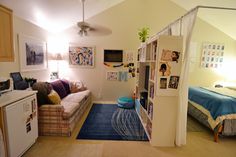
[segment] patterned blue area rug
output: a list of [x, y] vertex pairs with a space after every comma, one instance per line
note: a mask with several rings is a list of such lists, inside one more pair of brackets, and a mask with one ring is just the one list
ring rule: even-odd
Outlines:
[[139, 141], [148, 141], [148, 139], [138, 116], [135, 110], [133, 109], [123, 109], [116, 106], [118, 105], [97, 104], [93, 104], [93, 105], [88, 116], [81, 129], [77, 137], [77, 139], [110, 140], [118, 140]]

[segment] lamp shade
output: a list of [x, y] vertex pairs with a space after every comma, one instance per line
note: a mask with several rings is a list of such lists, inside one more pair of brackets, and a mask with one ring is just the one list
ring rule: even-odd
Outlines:
[[53, 54], [49, 54], [48, 59], [51, 60], [63, 60], [63, 58], [61, 54], [60, 53], [57, 53]]

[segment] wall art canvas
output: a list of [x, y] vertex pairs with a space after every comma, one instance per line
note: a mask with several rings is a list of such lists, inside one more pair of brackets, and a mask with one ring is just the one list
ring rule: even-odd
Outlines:
[[20, 63], [21, 71], [42, 70], [47, 68], [46, 45], [46, 42], [36, 39], [35, 38], [20, 34], [18, 36], [19, 43]]
[[93, 68], [94, 66], [94, 64], [95, 48], [91, 46], [82, 46], [70, 45], [69, 48], [69, 64], [73, 66], [83, 67], [90, 68], [88, 67]]
[[201, 67], [204, 68], [218, 68], [222, 67], [223, 62], [224, 52], [225, 47], [224, 44], [216, 43], [203, 43], [202, 50], [201, 63]]

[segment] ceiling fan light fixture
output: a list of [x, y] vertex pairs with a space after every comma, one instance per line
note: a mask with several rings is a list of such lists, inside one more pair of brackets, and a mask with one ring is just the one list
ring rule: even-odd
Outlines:
[[81, 29], [78, 33], [81, 37], [89, 35], [88, 34], [88, 33], [86, 29]]

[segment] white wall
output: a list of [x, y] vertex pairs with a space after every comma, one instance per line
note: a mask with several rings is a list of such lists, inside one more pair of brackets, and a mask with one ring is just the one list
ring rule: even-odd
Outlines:
[[96, 55], [95, 68], [91, 69], [82, 69], [78, 68], [68, 69], [63, 72], [63, 76], [75, 79], [77, 78], [83, 80], [92, 91], [94, 95], [97, 100], [105, 100], [111, 101], [116, 100], [117, 97], [130, 95], [134, 92], [135, 81], [134, 77], [127, 82], [109, 81], [106, 80], [106, 71], [119, 71], [123, 69], [119, 68], [110, 68], [103, 65], [103, 49], [122, 49], [125, 51], [134, 52], [134, 56], [136, 56], [137, 47], [140, 45], [137, 34], [139, 28], [146, 26], [150, 28], [150, 35], [151, 35], [159, 31], [163, 28], [168, 24], [173, 21], [184, 13], [184, 10], [180, 8], [173, 3], [169, 1], [163, 0], [127, 0], [122, 3], [107, 10], [89, 19], [87, 22], [93, 24], [97, 24], [106, 27], [112, 30], [112, 34], [106, 36], [80, 37], [77, 33], [76, 29], [72, 28], [66, 31], [61, 35], [69, 39], [73, 43], [77, 43], [81, 45], [94, 45], [96, 48]]
[[[234, 69], [236, 65], [236, 41], [219, 30], [205, 22], [205, 21], [198, 19], [197, 19], [195, 27], [193, 32], [192, 41], [197, 44], [195, 57], [191, 60], [189, 81], [190, 85], [195, 86], [213, 86], [217, 83], [226, 81], [235, 82], [236, 82], [236, 74], [234, 71]], [[200, 67], [200, 63], [202, 50], [202, 45], [204, 42], [215, 43], [222, 43], [225, 45], [224, 56], [223, 65], [224, 69], [204, 68]]]
[[[151, 35], [159, 31], [167, 25], [185, 13], [186, 11], [169, 1], [165, 0], [127, 0], [87, 20], [87, 22], [104, 26], [112, 30], [112, 34], [105, 36], [79, 37], [75, 28], [68, 29], [60, 34], [54, 35], [36, 26], [31, 23], [14, 16], [14, 34], [15, 56], [15, 62], [0, 62], [0, 77], [8, 77], [10, 72], [20, 71], [19, 62], [19, 56], [17, 38], [17, 34], [19, 33], [43, 40], [47, 41], [52, 37], [64, 41], [81, 45], [91, 45], [96, 47], [95, 67], [91, 69], [81, 68], [70, 68], [68, 65], [68, 59], [66, 59], [60, 63], [60, 76], [74, 80], [80, 80], [84, 81], [93, 94], [96, 100], [113, 101], [120, 96], [131, 95], [134, 89], [134, 77], [127, 82], [109, 81], [106, 80], [106, 71], [115, 71], [126, 70], [128, 69], [116, 68], [110, 68], [103, 65], [103, 49], [122, 49], [125, 51], [134, 52], [135, 56], [137, 48], [140, 44], [137, 34], [139, 28], [146, 26], [150, 28], [150, 33]], [[211, 70], [199, 68], [201, 45], [203, 41], [222, 42], [226, 44], [226, 58], [236, 58], [235, 52], [236, 50], [236, 42], [215, 28], [204, 22], [198, 19], [193, 36], [193, 41], [197, 43], [197, 54], [191, 68], [193, 72], [190, 72], [190, 85], [211, 85], [216, 81], [225, 78]], [[42, 71], [21, 72], [24, 77], [33, 77], [43, 81], [49, 80], [50, 69]], [[200, 75], [204, 76], [204, 80], [196, 76]], [[64, 51], [64, 55], [68, 56], [68, 52]]]
[[[15, 58], [14, 62], [0, 62], [0, 77], [10, 77], [9, 74], [11, 72], [16, 72], [20, 71], [19, 51], [18, 44], [18, 39], [17, 35], [19, 34], [23, 34], [40, 40], [47, 41], [47, 38], [51, 35], [48, 32], [34, 25], [33, 24], [15, 16], [14, 15], [13, 21], [14, 41], [14, 52]], [[49, 76], [49, 71], [47, 70], [43, 70], [45, 71], [36, 71], [22, 72], [21, 74], [25, 77], [33, 77], [43, 81], [44, 80], [48, 80]]]

